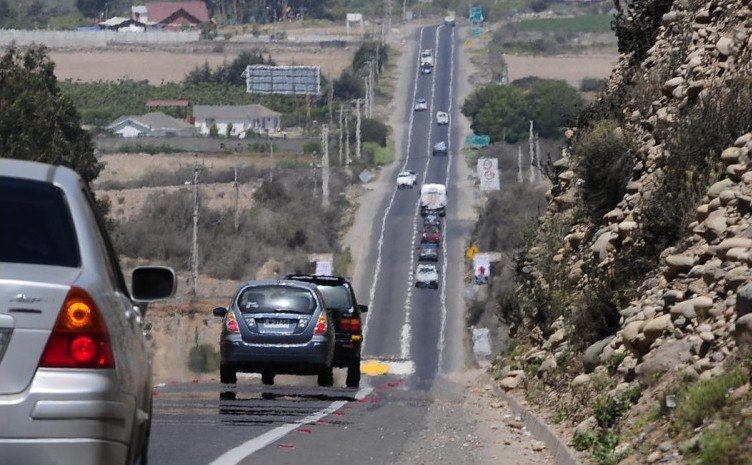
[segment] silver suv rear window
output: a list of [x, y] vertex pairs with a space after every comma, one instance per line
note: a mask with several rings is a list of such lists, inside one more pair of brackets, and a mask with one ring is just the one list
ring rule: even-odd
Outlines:
[[49, 183], [24, 179], [0, 176], [0, 262], [61, 266], [66, 267], [81, 267], [81, 261], [75, 229], [65, 196], [61, 189]]
[[242, 313], [288, 313], [313, 314], [316, 307], [316, 302], [313, 291], [306, 289], [293, 286], [271, 285], [260, 285], [246, 288], [242, 290], [237, 299], [237, 304]]

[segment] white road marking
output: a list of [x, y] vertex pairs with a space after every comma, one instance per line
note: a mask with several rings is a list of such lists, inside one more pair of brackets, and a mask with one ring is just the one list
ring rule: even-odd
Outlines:
[[[283, 425], [273, 429], [242, 444], [234, 448], [229, 450], [210, 463], [209, 465], [235, 465], [270, 444], [280, 439], [291, 432], [304, 425], [314, 423], [322, 418], [332, 414], [347, 404], [347, 401], [335, 401], [326, 408], [304, 418], [296, 422]], [[356, 400], [360, 400], [370, 394], [373, 390], [370, 386], [359, 390], [355, 397]]]
[[[420, 215], [420, 197], [416, 203], [413, 219], [413, 232], [410, 241], [410, 271], [407, 284], [408, 294], [404, 307], [404, 318], [401, 336], [401, 357], [407, 360], [410, 356], [410, 349], [412, 336], [411, 319], [411, 314], [412, 304], [411, 299], [414, 280], [415, 258], [414, 250], [418, 231], [418, 219]], [[432, 132], [434, 124], [434, 108], [436, 84], [436, 71], [432, 72], [431, 101], [429, 110], [431, 119], [427, 136], [427, 140], [426, 161], [423, 173], [421, 185], [425, 184], [428, 170], [432, 155]], [[435, 44], [434, 49], [438, 55], [439, 36], [439, 32], [442, 26], [438, 26], [435, 31]]]
[[[439, 339], [437, 345], [438, 353], [437, 372], [441, 373], [442, 369], [445, 340], [446, 324], [448, 313], [446, 302], [446, 279], [448, 268], [447, 248], [446, 235], [447, 228], [445, 224], [442, 230], [442, 254], [443, 258], [441, 296], [441, 322]], [[450, 65], [449, 96], [449, 101], [447, 113], [450, 115], [450, 122], [454, 120], [452, 112], [453, 98], [454, 56], [455, 46], [454, 41], [455, 29], [452, 27], [450, 43], [451, 44]], [[451, 149], [452, 128], [450, 124], [447, 134], [447, 149], [448, 156], [446, 168], [445, 185], [449, 186], [452, 158]]]
[[[381, 268], [382, 254], [387, 217], [393, 205], [396, 195], [396, 189], [394, 189], [386, 209], [383, 217], [377, 249], [377, 255], [376, 266], [374, 272], [374, 278], [369, 295], [369, 305], [371, 305], [371, 311], [367, 312], [363, 330], [364, 345], [368, 344], [368, 336], [369, 323], [371, 316], [374, 312], [374, 305], [375, 295]], [[404, 162], [400, 171], [404, 171], [408, 163], [410, 155], [410, 148], [415, 110], [411, 108], [408, 129], [408, 140]], [[416, 50], [416, 64], [419, 68], [420, 62], [420, 53], [425, 26], [420, 29], [418, 48]], [[415, 102], [420, 72], [418, 71], [415, 76], [413, 93], [411, 102]]]

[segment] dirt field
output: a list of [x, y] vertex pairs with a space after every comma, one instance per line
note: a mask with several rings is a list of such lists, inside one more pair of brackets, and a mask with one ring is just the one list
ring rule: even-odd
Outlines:
[[593, 55], [538, 56], [527, 56], [507, 55], [503, 56], [508, 64], [510, 81], [528, 76], [536, 76], [549, 79], [562, 79], [578, 89], [583, 78], [607, 78], [618, 58], [617, 54], [599, 54]]
[[[121, 79], [146, 80], [155, 85], [165, 82], [182, 81], [188, 72], [208, 62], [213, 69], [225, 61], [230, 62], [237, 56], [237, 52], [214, 53], [210, 51], [202, 52], [122, 51], [110, 51], [92, 50], [90, 51], [53, 51], [49, 53], [56, 66], [56, 77], [61, 80], [70, 79], [76, 81], [115, 81]], [[354, 50], [354, 46], [343, 48], [332, 48], [310, 51], [295, 51], [288, 49], [269, 49], [271, 55], [278, 65], [320, 65], [324, 75], [338, 77], [342, 70], [350, 64]]]

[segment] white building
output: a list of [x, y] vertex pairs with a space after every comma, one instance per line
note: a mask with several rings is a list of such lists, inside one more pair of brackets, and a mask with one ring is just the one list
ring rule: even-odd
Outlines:
[[202, 135], [207, 135], [211, 133], [212, 127], [216, 127], [218, 135], [228, 135], [242, 138], [246, 136], [248, 130], [259, 134], [274, 133], [280, 131], [281, 125], [280, 118], [282, 114], [257, 104], [235, 106], [229, 105], [193, 105], [194, 124]]
[[106, 127], [107, 129], [120, 136], [125, 138], [142, 137], [186, 137], [195, 136], [197, 133], [197, 129], [190, 124], [182, 120], [171, 117], [161, 112], [154, 112], [139, 116], [124, 116], [119, 118]]

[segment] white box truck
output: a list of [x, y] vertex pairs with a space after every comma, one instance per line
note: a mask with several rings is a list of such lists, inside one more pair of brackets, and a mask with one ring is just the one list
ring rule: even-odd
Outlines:
[[442, 184], [425, 184], [421, 187], [420, 196], [420, 213], [422, 217], [432, 212], [437, 213], [441, 216], [445, 216], [446, 202], [447, 204], [446, 186]]

